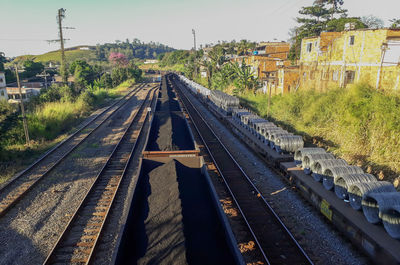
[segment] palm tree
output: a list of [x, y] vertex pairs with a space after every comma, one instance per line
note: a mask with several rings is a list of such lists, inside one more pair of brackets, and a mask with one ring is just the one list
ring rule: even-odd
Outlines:
[[257, 79], [255, 75], [254, 71], [252, 71], [251, 67], [245, 64], [244, 60], [243, 58], [241, 65], [240, 65], [236, 62], [231, 64], [236, 74], [237, 78], [237, 83], [239, 91], [241, 91], [244, 89], [251, 89], [256, 87], [257, 83]]

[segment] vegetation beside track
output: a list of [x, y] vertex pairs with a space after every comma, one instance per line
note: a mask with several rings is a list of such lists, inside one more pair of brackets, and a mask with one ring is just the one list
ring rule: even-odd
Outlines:
[[75, 96], [72, 88], [66, 86], [52, 87], [41, 93], [39, 97], [30, 102], [28, 106], [29, 111], [27, 117], [31, 141], [28, 147], [24, 142], [24, 136], [22, 122], [20, 118], [20, 113], [14, 111], [13, 106], [1, 101], [0, 126], [0, 184], [6, 181], [16, 173], [35, 161], [39, 156], [67, 137], [70, 133], [74, 131], [78, 125], [94, 111], [109, 104], [111, 100], [126, 94], [130, 87], [136, 83], [136, 79], [132, 78], [127, 80], [114, 88], [110, 89], [98, 87], [90, 87]]
[[[400, 93], [393, 91], [379, 91], [364, 84], [357, 84], [350, 87], [333, 89], [323, 93], [309, 90], [283, 95], [273, 96], [271, 102], [270, 116], [284, 127], [303, 135], [309, 144], [313, 144], [324, 147], [330, 151], [352, 163], [362, 166], [367, 172], [371, 172], [383, 179], [393, 181], [400, 173], [400, 151], [398, 142], [400, 137]], [[268, 95], [251, 91], [245, 91], [240, 96], [242, 102], [260, 115], [265, 117], [267, 113]]]

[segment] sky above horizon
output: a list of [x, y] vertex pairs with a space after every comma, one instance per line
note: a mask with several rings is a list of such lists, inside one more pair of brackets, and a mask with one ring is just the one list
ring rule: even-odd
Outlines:
[[[131, 42], [135, 37], [145, 42], [159, 42], [178, 49], [190, 49], [193, 45], [192, 27], [196, 30], [197, 46], [224, 40], [228, 41], [246, 39], [253, 41], [286, 41], [289, 37], [289, 29], [297, 25], [294, 19], [298, 14], [298, 10], [303, 6], [310, 6], [314, 0], [206, 0], [199, 1], [189, 0], [116, 0], [111, 1], [99, 0], [71, 0], [67, 1], [53, 0], [0, 0], [2, 27], [0, 31], [0, 51], [4, 52], [9, 57], [28, 54], [40, 54], [45, 52], [59, 49], [59, 43], [49, 44], [46, 40], [58, 39], [58, 31], [56, 19], [58, 8], [66, 8], [66, 17], [63, 22], [64, 26], [74, 27], [77, 29], [64, 31], [64, 38], [68, 39], [66, 47], [100, 44], [117, 40], [124, 41], [128, 38]], [[389, 26], [389, 19], [400, 18], [398, 11], [400, 7], [400, 0], [345, 0], [344, 8], [348, 9], [349, 16], [366, 16], [371, 14], [380, 18], [385, 22], [385, 26]]]

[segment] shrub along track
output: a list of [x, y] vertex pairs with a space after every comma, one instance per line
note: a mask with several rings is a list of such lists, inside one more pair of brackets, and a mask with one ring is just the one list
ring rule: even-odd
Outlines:
[[[72, 214], [93, 182], [98, 172], [104, 164], [106, 159], [122, 136], [123, 132], [137, 111], [137, 104], [144, 100], [149, 91], [145, 88], [141, 89], [137, 88], [128, 98], [123, 100], [122, 105], [115, 108], [106, 117], [100, 117], [102, 121], [95, 121], [95, 125], [91, 125], [76, 134], [77, 138], [73, 137], [65, 148], [63, 144], [59, 145], [65, 152], [52, 151], [55, 155], [61, 153], [62, 159], [58, 156], [52, 159], [50, 155], [40, 161], [48, 161], [53, 162], [51, 172], [45, 173], [46, 177], [40, 180], [40, 184], [26, 192], [24, 196], [0, 219], [0, 254], [2, 258], [0, 264], [7, 264], [11, 262], [15, 264], [33, 264], [41, 263], [68, 222]], [[39, 163], [35, 168], [39, 170], [46, 170], [48, 165]], [[77, 148], [73, 143], [80, 143]]]
[[135, 95], [143, 85], [138, 86], [120, 100], [116, 102], [99, 114], [91, 119], [88, 119], [76, 132], [52, 149], [44, 154], [44, 155], [1, 188], [0, 193], [0, 217], [4, 215], [11, 207], [21, 199], [23, 195], [33, 187], [39, 180], [45, 176], [75, 149], [88, 137], [95, 131], [117, 111], [129, 101], [129, 99]]
[[143, 126], [149, 116], [148, 108], [154, 99], [155, 89], [153, 89], [142, 103], [140, 108], [130, 123], [129, 127], [125, 131], [121, 139], [109, 157], [105, 165], [102, 169], [77, 210], [74, 214], [63, 233], [45, 261], [45, 264], [64, 263], [74, 263], [87, 264], [89, 263], [110, 210], [117, 192], [119, 190], [122, 179], [125, 175], [129, 163], [136, 148], [138, 139], [141, 134]]
[[188, 98], [179, 90], [179, 95], [206, 147], [225, 182], [240, 211], [253, 235], [255, 242], [262, 251], [266, 264], [312, 264], [312, 262], [304, 251], [258, 190], [233, 157], [225, 147]]

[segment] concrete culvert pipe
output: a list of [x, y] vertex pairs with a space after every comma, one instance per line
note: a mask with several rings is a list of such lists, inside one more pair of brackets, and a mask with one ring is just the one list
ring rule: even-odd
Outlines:
[[354, 183], [349, 186], [348, 191], [349, 199], [351, 207], [356, 210], [361, 210], [362, 208], [362, 199], [370, 193], [379, 192], [395, 192], [396, 190], [392, 183], [385, 181], [377, 181], [375, 182], [364, 182]]
[[344, 175], [351, 174], [364, 173], [362, 169], [360, 167], [356, 166], [352, 166], [346, 165], [348, 166], [336, 166], [327, 168], [323, 173], [323, 185], [325, 189], [330, 190], [334, 187], [334, 183], [335, 179]]
[[311, 167], [312, 174], [311, 174], [315, 181], [320, 182], [323, 178], [323, 173], [327, 168], [337, 166], [344, 166], [348, 165], [346, 161], [342, 159], [328, 159], [324, 160], [320, 160], [313, 164]]
[[293, 134], [286, 131], [276, 131], [270, 134], [270, 140], [269, 138], [270, 144], [270, 146], [273, 150], [275, 147], [275, 140], [276, 142], [278, 138], [284, 136], [293, 136]]
[[303, 155], [311, 154], [326, 153], [325, 149], [321, 148], [311, 148], [307, 147], [305, 148], [301, 148], [295, 152], [294, 158], [295, 162], [298, 167], [301, 167], [303, 157], [305, 156]]
[[294, 152], [304, 146], [304, 142], [301, 136], [295, 135], [285, 135], [278, 137], [275, 142], [275, 147], [276, 151], [280, 153], [280, 152], [284, 151], [289, 152]]
[[372, 192], [365, 196], [362, 201], [362, 207], [364, 215], [368, 222], [375, 224], [381, 221], [380, 215], [381, 216], [380, 212], [385, 212], [386, 210], [395, 206], [400, 206], [400, 192]]
[[302, 165], [303, 169], [306, 174], [311, 174], [311, 168], [314, 167], [315, 167], [315, 163], [322, 160], [333, 159], [335, 159], [334, 155], [329, 153], [318, 153], [316, 154], [307, 154], [303, 156], [302, 161]]
[[392, 206], [382, 210], [380, 213], [382, 222], [387, 233], [392, 237], [396, 239], [400, 239], [400, 205], [395, 205], [397, 206]]
[[350, 174], [341, 176], [336, 179], [335, 179], [334, 183], [335, 187], [335, 193], [339, 198], [343, 199], [347, 199], [348, 197], [348, 189], [351, 185], [355, 183], [366, 182], [375, 182], [377, 181], [376, 177], [370, 174], [366, 173], [361, 173], [359, 174]]
[[271, 139], [272, 134], [277, 132], [286, 133], [284, 132], [289, 133], [283, 129], [279, 127], [269, 127], [271, 128], [266, 128], [265, 131], [265, 135], [264, 135], [268, 140], [272, 140]]
[[270, 122], [266, 122], [264, 123], [259, 123], [255, 126], [257, 126], [257, 129], [258, 133], [259, 133], [264, 136], [266, 128], [267, 129], [278, 128], [274, 123]]

